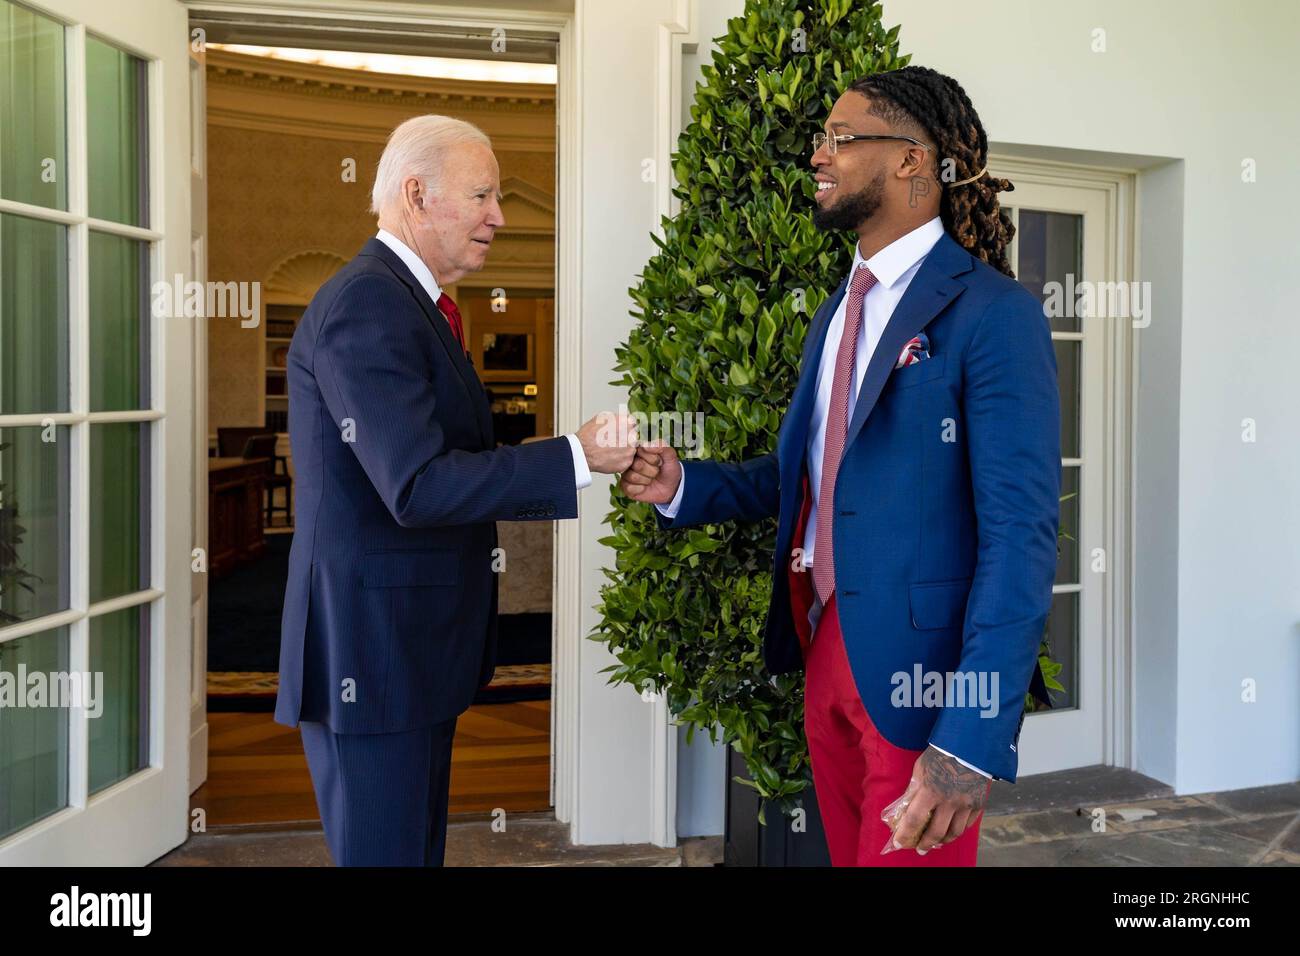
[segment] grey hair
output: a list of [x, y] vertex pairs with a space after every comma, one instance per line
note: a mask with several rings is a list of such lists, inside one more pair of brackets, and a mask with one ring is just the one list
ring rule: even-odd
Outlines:
[[430, 114], [410, 118], [396, 127], [391, 134], [379, 161], [372, 191], [370, 212], [379, 216], [386, 207], [400, 199], [404, 180], [412, 176], [418, 177], [429, 191], [436, 191], [439, 187], [444, 156], [448, 147], [472, 141], [491, 147], [489, 137], [473, 124], [447, 116]]

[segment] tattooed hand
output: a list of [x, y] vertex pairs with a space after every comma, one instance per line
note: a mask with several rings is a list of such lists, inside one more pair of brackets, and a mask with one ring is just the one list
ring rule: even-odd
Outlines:
[[954, 841], [977, 819], [984, 807], [991, 784], [989, 778], [963, 765], [953, 758], [931, 747], [926, 747], [914, 765], [908, 791], [911, 795], [906, 811], [895, 828], [892, 846], [900, 849], [913, 848], [923, 854], [936, 846]]

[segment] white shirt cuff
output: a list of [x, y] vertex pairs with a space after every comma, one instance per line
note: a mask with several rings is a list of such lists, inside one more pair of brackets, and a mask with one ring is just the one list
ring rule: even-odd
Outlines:
[[656, 509], [666, 518], [671, 520], [675, 518], [680, 507], [684, 491], [685, 479], [685, 470], [683, 467], [681, 476], [677, 490], [671, 502], [666, 505], [655, 504]]
[[573, 457], [574, 471], [577, 489], [580, 490], [592, 485], [592, 476], [586, 462], [585, 454], [575, 433], [564, 435], [569, 440]]
[[991, 779], [992, 775], [978, 768], [945, 750], [936, 746], [930, 742], [929, 746], [950, 757], [967, 768], [974, 770], [982, 775]]

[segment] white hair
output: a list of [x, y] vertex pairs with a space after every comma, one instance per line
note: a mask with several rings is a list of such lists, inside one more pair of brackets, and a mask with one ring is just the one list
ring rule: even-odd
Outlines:
[[401, 198], [403, 181], [412, 176], [419, 178], [427, 190], [436, 192], [439, 187], [444, 156], [448, 148], [458, 144], [474, 142], [491, 147], [489, 137], [473, 124], [447, 116], [430, 114], [411, 118], [398, 125], [391, 134], [379, 161], [372, 193], [371, 212], [377, 216]]

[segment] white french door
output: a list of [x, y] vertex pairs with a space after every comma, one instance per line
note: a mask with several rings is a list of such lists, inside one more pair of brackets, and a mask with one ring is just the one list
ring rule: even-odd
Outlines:
[[[190, 252], [191, 276], [195, 281], [207, 282], [206, 74], [205, 36], [191, 32], [189, 39], [190, 145]], [[208, 577], [205, 570], [193, 574], [190, 612], [191, 630], [189, 792], [193, 792], [206, 781], [208, 769], [207, 667]], [[208, 549], [208, 418], [207, 414], [208, 366], [207, 328], [205, 323], [193, 337], [192, 466], [190, 485], [194, 490], [191, 523], [191, 539], [194, 548], [201, 549], [205, 563]]]
[[1128, 382], [1114, 357], [1127, 354], [1131, 317], [1107, 314], [1096, 299], [1079, 298], [1080, 290], [1106, 290], [1105, 283], [1126, 279], [1126, 180], [1074, 169], [1021, 165], [1009, 160], [989, 165], [1014, 182], [1015, 190], [1001, 196], [1018, 229], [1009, 256], [1019, 281], [1045, 303], [1057, 360], [1061, 410], [1062, 496], [1058, 563], [1047, 630], [1050, 657], [1062, 667], [1056, 677], [1064, 689], [1051, 691], [1055, 709], [1027, 714], [1018, 749], [1020, 775], [1123, 761], [1123, 706], [1127, 677], [1120, 652], [1124, 617], [1114, 614], [1128, 588], [1117, 587], [1128, 570], [1123, 548], [1129, 489], [1116, 477], [1124, 474], [1126, 423], [1116, 412], [1127, 406], [1117, 400]]
[[[189, 120], [186, 10], [174, 0], [0, 0], [0, 598], [0, 679], [26, 675], [25, 697], [0, 709], [0, 865], [137, 865], [149, 862], [184, 841], [187, 825], [190, 694], [193, 320], [152, 315], [153, 284], [190, 277]], [[81, 674], [98, 696], [78, 699], [53, 690], [73, 686]], [[48, 692], [33, 695], [33, 674]]]

